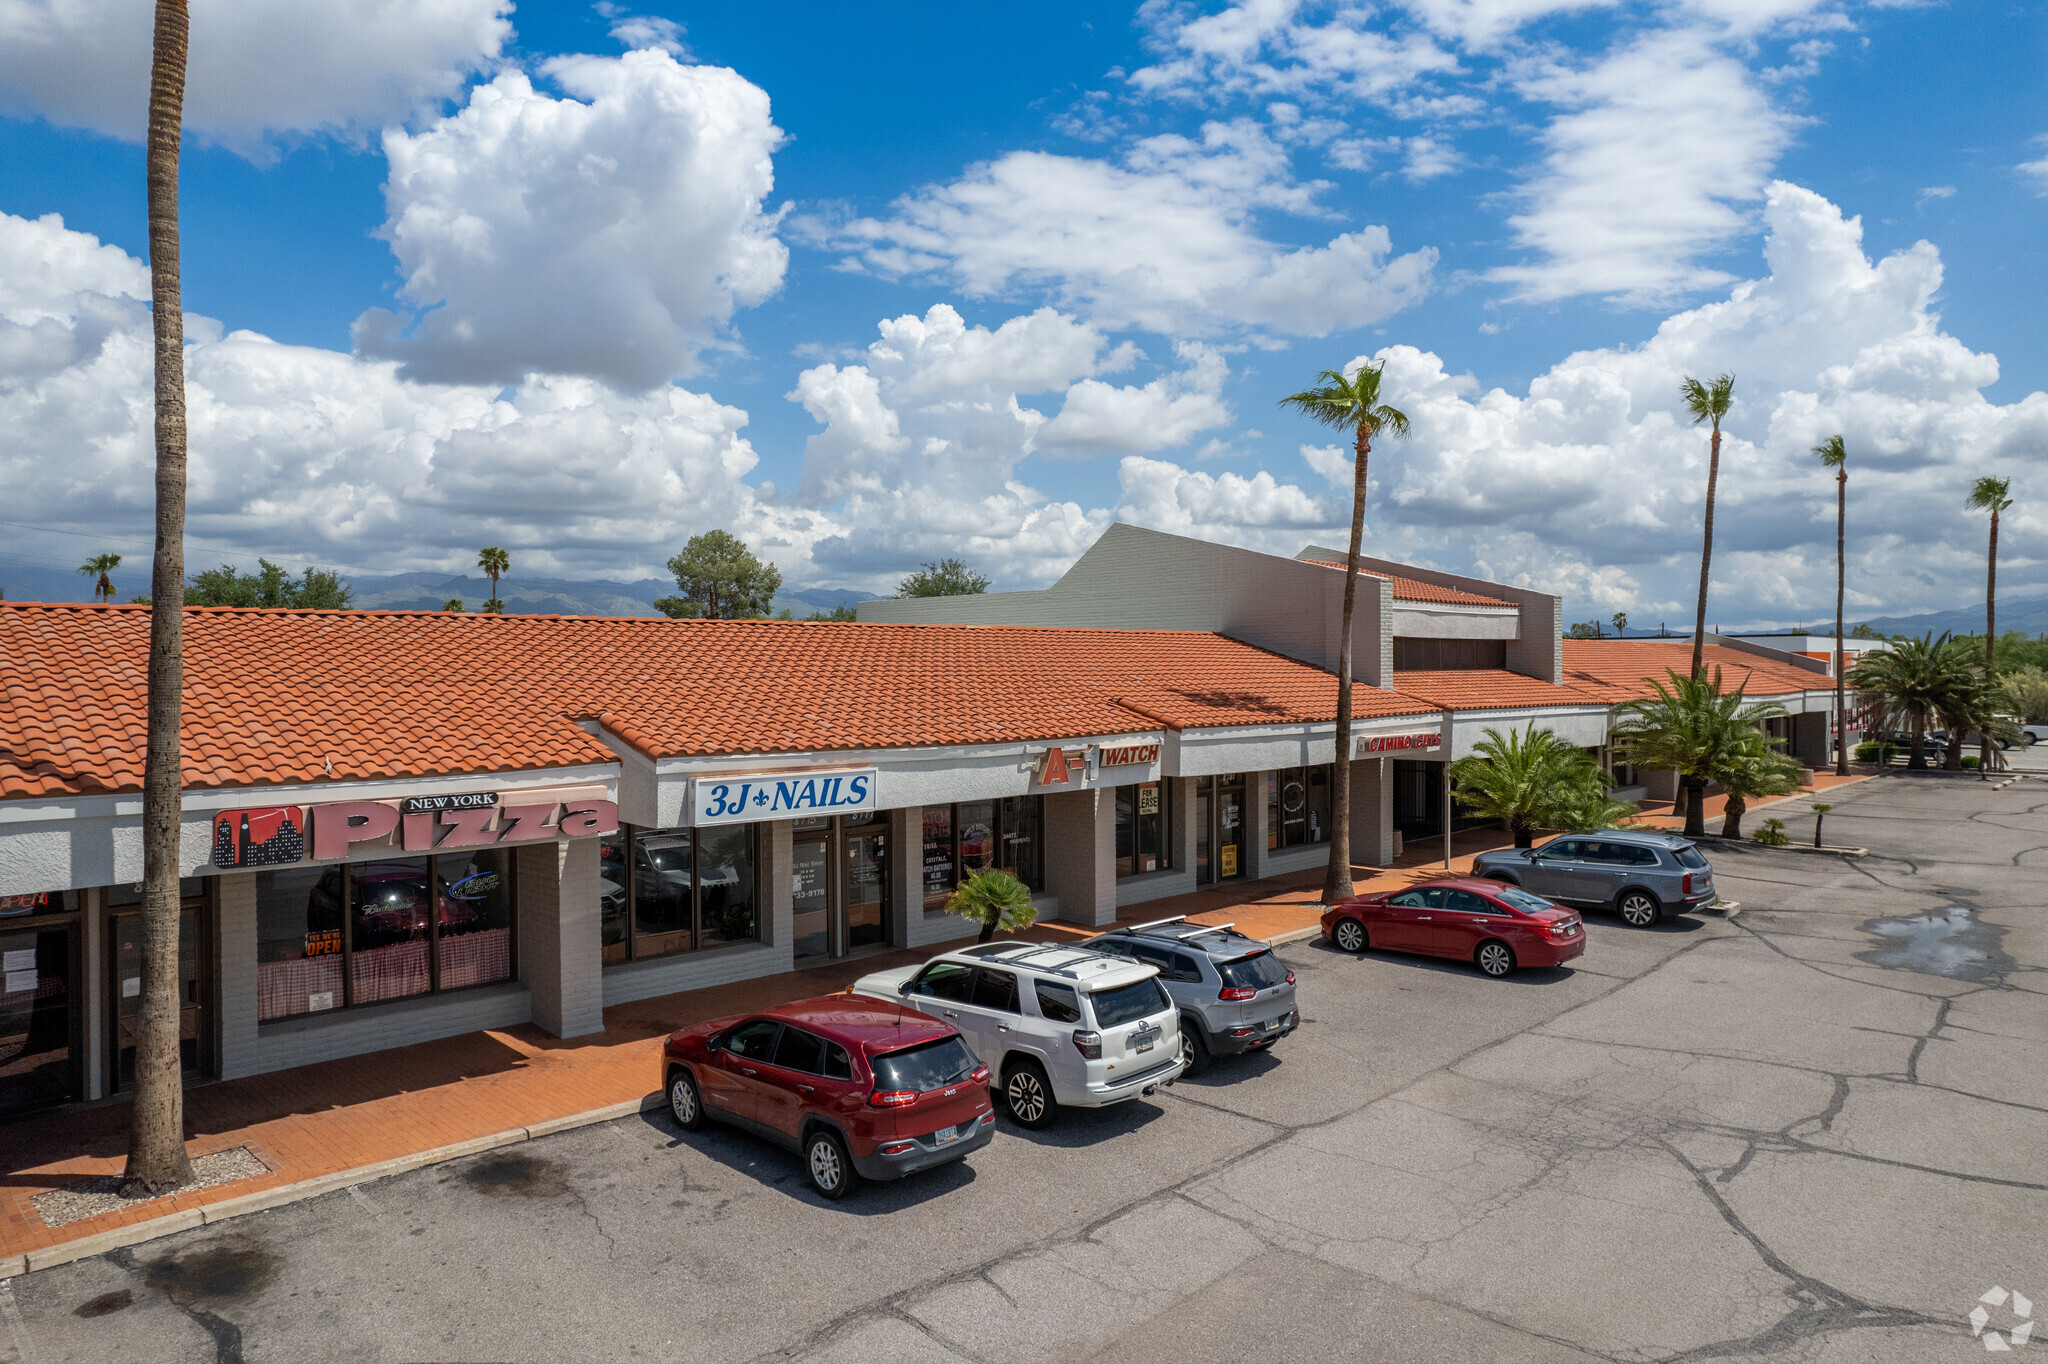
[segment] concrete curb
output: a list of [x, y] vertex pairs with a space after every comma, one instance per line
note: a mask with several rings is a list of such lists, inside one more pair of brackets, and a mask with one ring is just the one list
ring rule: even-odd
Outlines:
[[46, 1269], [168, 1236], [182, 1231], [294, 1203], [413, 1170], [553, 1134], [658, 1109], [666, 1102], [663, 1095], [653, 1095], [459, 1142], [188, 1209], [0, 1260], [0, 1279]]
[[1270, 948], [1321, 937], [1322, 931], [1320, 925], [1280, 933], [1265, 940]]

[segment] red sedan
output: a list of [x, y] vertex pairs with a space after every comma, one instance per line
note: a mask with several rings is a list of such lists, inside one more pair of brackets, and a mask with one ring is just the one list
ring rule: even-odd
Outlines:
[[1485, 880], [1459, 878], [1433, 881], [1403, 890], [1375, 893], [1341, 901], [1322, 915], [1322, 936], [1343, 951], [1394, 950], [1472, 961], [1490, 977], [1506, 977], [1518, 967], [1558, 966], [1584, 952], [1585, 934], [1579, 914], [1521, 889]]
[[959, 1159], [989, 1143], [995, 1124], [987, 1070], [952, 1026], [906, 1007], [845, 994], [789, 1003], [760, 1013], [712, 1020], [673, 1032], [663, 1047], [662, 1082], [677, 1124], [692, 1131], [714, 1116], [800, 1153], [813, 1188], [827, 1199], [842, 1199], [862, 1178], [885, 1180]]

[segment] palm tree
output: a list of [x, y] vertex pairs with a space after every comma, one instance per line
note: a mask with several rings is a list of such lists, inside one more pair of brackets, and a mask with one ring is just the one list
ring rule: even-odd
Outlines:
[[1611, 619], [1616, 631], [1617, 638], [1625, 637], [1625, 632], [1628, 618], [1625, 612], [1615, 612]]
[[1867, 652], [1849, 672], [1846, 682], [1857, 690], [1879, 714], [1878, 728], [1889, 733], [1903, 724], [1911, 730], [1909, 768], [1926, 769], [1925, 732], [1944, 705], [1953, 705], [1954, 695], [1973, 681], [1965, 656], [1946, 632], [1937, 640], [1928, 635], [1894, 638], [1890, 650]]
[[1740, 754], [1759, 722], [1787, 713], [1774, 701], [1745, 706], [1742, 688], [1724, 692], [1722, 672], [1717, 667], [1710, 677], [1681, 677], [1673, 670], [1666, 670], [1669, 683], [1653, 682], [1654, 697], [1622, 704], [1612, 733], [1624, 762], [1677, 774], [1685, 795], [1684, 830], [1688, 837], [1705, 835], [1703, 799], [1706, 787], [1720, 776]]
[[96, 601], [110, 601], [115, 588], [109, 573], [123, 561], [120, 554], [102, 553], [91, 557], [79, 569], [80, 574], [94, 580], [93, 589]]
[[1476, 817], [1500, 821], [1520, 849], [1532, 846], [1534, 831], [1540, 827], [1562, 827], [1561, 812], [1586, 805], [1595, 797], [1604, 798], [1609, 788], [1606, 776], [1589, 753], [1533, 726], [1526, 730], [1509, 730], [1505, 735], [1492, 728], [1485, 729], [1472, 754], [1451, 764], [1449, 772], [1457, 802]]
[[179, 964], [180, 896], [182, 625], [187, 444], [178, 211], [179, 159], [189, 24], [186, 0], [156, 0], [146, 151], [147, 210], [155, 361], [156, 532], [151, 593], [151, 635], [147, 687], [147, 736], [142, 813], [144, 869], [142, 968], [133, 1100], [123, 1192], [159, 1195], [193, 1179], [183, 1131]]
[[1330, 856], [1322, 900], [1329, 905], [1352, 895], [1350, 831], [1352, 687], [1353, 681], [1352, 646], [1355, 601], [1372, 437], [1382, 431], [1398, 436], [1409, 431], [1409, 420], [1403, 412], [1381, 402], [1382, 366], [1360, 365], [1350, 378], [1340, 371], [1326, 370], [1318, 377], [1322, 386], [1291, 395], [1279, 402], [1320, 424], [1354, 433], [1354, 486], [1346, 576], [1341, 615]]
[[497, 547], [485, 547], [479, 553], [478, 567], [487, 574], [491, 582], [491, 600], [481, 609], [488, 613], [502, 613], [503, 607], [498, 595], [498, 581], [501, 574], [509, 572], [510, 562], [509, 555], [504, 549]]
[[946, 910], [981, 925], [978, 941], [985, 943], [992, 940], [997, 929], [1013, 932], [1035, 923], [1037, 915], [1029, 889], [1002, 869], [990, 868], [970, 874], [947, 901]]
[[1725, 759], [1716, 776], [1726, 793], [1722, 838], [1741, 839], [1741, 825], [1749, 798], [1788, 795], [1799, 789], [1799, 766], [1772, 748], [1776, 741], [1767, 739], [1760, 731], [1751, 730]]
[[[2012, 504], [2009, 495], [2009, 480], [1985, 475], [1977, 479], [1967, 500], [1968, 508], [1990, 511], [1990, 521], [1987, 578], [1987, 626], [1985, 648], [1985, 674], [1987, 678], [1995, 678], [1995, 587], [1998, 533], [2000, 514]], [[1983, 737], [1980, 760], [1980, 771], [1989, 767], [1992, 753], [1990, 736]]]
[[440, 610], [445, 613], [461, 613], [466, 609], [461, 598], [448, 599]]
[[1849, 747], [1847, 742], [1844, 667], [1845, 520], [1846, 510], [1846, 450], [1842, 436], [1837, 434], [1812, 449], [1824, 468], [1835, 469], [1838, 495], [1837, 553], [1837, 583], [1833, 669], [1835, 680], [1835, 708], [1837, 724], [1836, 776], [1849, 776]]
[[1702, 421], [1711, 422], [1710, 462], [1705, 505], [1703, 545], [1691, 673], [1696, 680], [1701, 674], [1704, 664], [1703, 656], [1719, 460], [1722, 438], [1721, 423], [1731, 407], [1734, 375], [1725, 373], [1706, 385], [1688, 375], [1681, 384], [1681, 396], [1696, 425]]

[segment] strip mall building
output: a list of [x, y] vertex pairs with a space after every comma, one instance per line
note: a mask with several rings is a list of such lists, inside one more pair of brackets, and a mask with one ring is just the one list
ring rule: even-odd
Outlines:
[[[185, 1065], [194, 1078], [236, 1077], [523, 1021], [565, 1038], [599, 1030], [604, 1007], [892, 947], [919, 948], [973, 931], [942, 907], [963, 874], [999, 865], [1029, 884], [1047, 917], [1103, 925], [1123, 907], [1219, 882], [1319, 866], [1329, 830], [1343, 555], [1315, 547], [1290, 560], [1117, 526], [1045, 591], [865, 604], [848, 624], [191, 609], [186, 620], [183, 985]], [[132, 1083], [148, 611], [142, 607], [0, 604], [0, 954], [0, 1113], [117, 1094]], [[1689, 658], [1685, 641], [1562, 641], [1556, 596], [1368, 560], [1356, 611], [1353, 848], [1359, 863], [1388, 863], [1399, 841], [1443, 832], [1443, 763], [1469, 752], [1485, 730], [1535, 725], [1603, 753], [1613, 708]], [[1780, 733], [1808, 765], [1824, 763], [1831, 692], [1824, 665], [1754, 646], [1714, 643], [1709, 661], [1791, 714]]]

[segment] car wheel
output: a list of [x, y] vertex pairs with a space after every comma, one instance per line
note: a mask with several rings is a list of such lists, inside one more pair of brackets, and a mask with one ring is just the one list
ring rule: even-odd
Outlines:
[[1616, 911], [1626, 924], [1638, 928], [1647, 928], [1657, 923], [1662, 915], [1661, 905], [1656, 896], [1642, 889], [1629, 889], [1621, 893], [1616, 902]]
[[1350, 953], [1363, 953], [1369, 946], [1368, 936], [1364, 926], [1355, 919], [1346, 918], [1339, 921], [1333, 931], [1333, 939], [1339, 950]]
[[820, 1127], [811, 1134], [804, 1146], [804, 1157], [807, 1175], [814, 1190], [827, 1200], [838, 1201], [848, 1194], [859, 1177], [852, 1165], [843, 1143], [836, 1133]]
[[1497, 940], [1490, 940], [1481, 944], [1475, 955], [1476, 963], [1484, 973], [1493, 978], [1502, 978], [1511, 974], [1516, 968], [1516, 962], [1512, 950], [1504, 943]]
[[1197, 1027], [1191, 1020], [1183, 1018], [1180, 1023], [1180, 1043], [1182, 1059], [1185, 1063], [1183, 1075], [1195, 1075], [1206, 1069], [1210, 1061], [1209, 1051]]
[[1033, 1060], [1020, 1060], [1012, 1064], [1003, 1081], [1003, 1100], [1010, 1117], [1022, 1127], [1034, 1130], [1043, 1129], [1052, 1123], [1056, 1107], [1049, 1084], [1042, 1068]]
[[668, 1097], [672, 1116], [681, 1129], [692, 1131], [700, 1129], [705, 1123], [705, 1114], [697, 1084], [688, 1071], [678, 1068], [669, 1076]]

